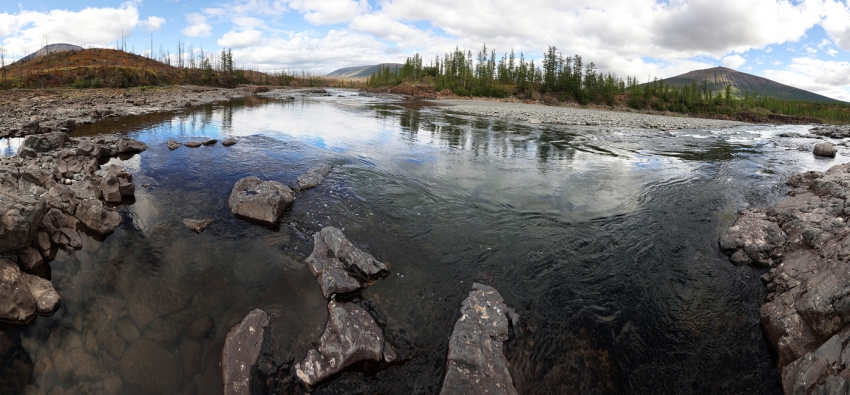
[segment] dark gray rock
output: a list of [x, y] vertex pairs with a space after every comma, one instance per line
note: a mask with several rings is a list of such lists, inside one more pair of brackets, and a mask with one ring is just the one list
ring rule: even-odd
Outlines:
[[[51, 208], [49, 212], [43, 217], [41, 228], [44, 231], [38, 235], [46, 234], [51, 242], [56, 245], [67, 250], [82, 248], [82, 241], [80, 236], [76, 229], [78, 221], [75, 217], [70, 216], [55, 208]], [[41, 241], [38, 243], [41, 245]]]
[[348, 269], [367, 279], [376, 279], [387, 275], [389, 271], [386, 265], [376, 259], [371, 255], [355, 247], [344, 235], [340, 229], [333, 227], [325, 227], [320, 232], [322, 239], [330, 250], [335, 254], [333, 255], [346, 263]]
[[305, 174], [298, 177], [297, 180], [299, 189], [304, 190], [316, 187], [323, 182], [325, 177], [332, 171], [332, 167], [324, 164], [309, 169]]
[[845, 379], [836, 375], [829, 375], [823, 384], [817, 385], [811, 393], [813, 395], [844, 395], [848, 394], [848, 390], [850, 387]]
[[191, 141], [189, 142], [184, 143], [185, 146], [191, 148], [197, 148], [201, 146], [203, 144], [200, 142]]
[[288, 187], [278, 182], [272, 181], [262, 181], [256, 177], [248, 177], [238, 180], [232, 191], [228, 202], [233, 214], [269, 223], [275, 223], [295, 198], [295, 193]]
[[304, 360], [296, 364], [295, 368], [296, 376], [308, 385], [313, 386], [345, 368], [357, 362], [368, 360], [380, 361], [383, 357], [384, 339], [383, 333], [369, 313], [361, 307], [353, 303], [342, 303], [335, 301], [330, 301], [328, 305], [329, 319], [325, 330], [320, 339], [318, 349], [311, 349]]
[[0, 258], [0, 296], [0, 321], [15, 323], [27, 323], [33, 319], [37, 311], [37, 302], [29, 288], [29, 284], [25, 276], [28, 276], [21, 272], [17, 264], [9, 260]]
[[109, 208], [104, 206], [100, 200], [93, 198], [89, 198], [80, 202], [76, 210], [75, 217], [88, 227], [92, 231], [101, 235], [107, 235], [113, 232], [121, 223], [121, 217], [119, 213]]
[[46, 201], [42, 198], [37, 198], [28, 194], [19, 194], [13, 191], [0, 188], [0, 225], [0, 253], [18, 250], [29, 246], [37, 234], [38, 228], [46, 211]]
[[17, 154], [18, 156], [23, 158], [30, 157], [35, 157], [37, 153], [42, 153], [59, 149], [63, 147], [65, 143], [70, 140], [69, 136], [63, 132], [53, 132], [37, 135], [27, 136], [19, 147]]
[[127, 138], [122, 138], [118, 140], [118, 153], [123, 154], [133, 153], [137, 153], [145, 151], [147, 147], [144, 143], [139, 141]]
[[836, 157], [837, 150], [831, 143], [825, 142], [821, 142], [816, 144], [813, 150], [813, 154], [817, 156], [830, 157]]
[[178, 389], [183, 377], [182, 364], [176, 357], [154, 342], [145, 339], [141, 339], [129, 346], [124, 353], [120, 363], [120, 375], [125, 386], [133, 389], [139, 392], [153, 394], [174, 394]]
[[230, 146], [235, 145], [238, 141], [238, 140], [232, 137], [230, 137], [222, 141], [222, 145], [225, 146]]
[[169, 150], [175, 150], [181, 146], [182, 146], [182, 144], [174, 140], [169, 140], [167, 143], [167, 148], [168, 146]]
[[50, 280], [45, 279], [37, 276], [25, 274], [23, 275], [29, 290], [36, 302], [37, 312], [42, 315], [52, 315], [59, 307], [61, 299], [59, 295], [55, 290]]
[[492, 287], [476, 283], [461, 307], [461, 316], [456, 323], [449, 342], [448, 358], [441, 394], [517, 394], [503, 352], [503, 343], [509, 336], [508, 309], [499, 293]]
[[228, 332], [223, 350], [221, 367], [224, 395], [247, 395], [251, 394], [250, 385], [251, 369], [256, 363], [263, 342], [264, 330], [269, 324], [268, 316], [263, 310], [255, 309], [248, 314], [242, 321]]
[[324, 297], [329, 300], [335, 294], [341, 295], [354, 292], [363, 288], [363, 284], [346, 270], [343, 263], [337, 258], [328, 256], [329, 248], [325, 242], [320, 232], [314, 233], [314, 248], [311, 254], [305, 261], [313, 275], [315, 276], [319, 284]]
[[21, 269], [28, 272], [31, 271], [41, 265], [44, 261], [42, 256], [40, 252], [35, 248], [31, 247], [27, 247], [27, 248], [20, 250], [16, 253], [18, 259], [18, 263]]
[[189, 219], [184, 219], [183, 224], [191, 230], [197, 233], [202, 233], [210, 224], [215, 221], [210, 219], [205, 220]]
[[782, 380], [783, 388], [786, 394], [808, 394], [810, 390], [823, 378], [828, 374], [829, 363], [822, 357], [809, 353], [785, 367], [782, 372]]
[[206, 146], [216, 145], [215, 144], [219, 141], [216, 139], [208, 139], [202, 142], [202, 144]]

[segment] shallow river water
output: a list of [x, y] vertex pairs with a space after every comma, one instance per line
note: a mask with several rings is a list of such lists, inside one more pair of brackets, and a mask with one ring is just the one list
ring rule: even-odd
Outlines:
[[[787, 177], [803, 170], [823, 170], [842, 160], [816, 160], [810, 153], [815, 140], [778, 138], [775, 134], [791, 131], [806, 133], [807, 127], [741, 127], [732, 129], [664, 131], [542, 125], [463, 115], [428, 103], [380, 101], [337, 91], [343, 96], [286, 101], [255, 98], [197, 108], [182, 113], [123, 118], [77, 130], [75, 136], [118, 132], [148, 143], [148, 151], [120, 162], [135, 176], [135, 202], [119, 206], [124, 224], [104, 241], [85, 236], [83, 250], [60, 255], [39, 273], [52, 279], [63, 304], [53, 317], [39, 317], [32, 326], [7, 329], [4, 334], [15, 343], [0, 361], [0, 393], [15, 393], [28, 384], [48, 394], [143, 393], [128, 383], [146, 378], [161, 393], [221, 394], [220, 354], [227, 331], [255, 307], [266, 310], [272, 318], [254, 381], [254, 393], [302, 393], [307, 390], [292, 375], [292, 367], [320, 337], [327, 318], [324, 298], [303, 260], [312, 250], [311, 234], [328, 225], [341, 228], [351, 241], [390, 266], [391, 274], [361, 294], [406, 360], [391, 366], [357, 365], [313, 390], [318, 394], [432, 394], [439, 393], [450, 335], [462, 301], [475, 281], [494, 285], [521, 317], [505, 347], [515, 385], [521, 394], [624, 393], [667, 394], [698, 393], [781, 394], [773, 354], [759, 323], [758, 308], [766, 292], [756, 269], [733, 266], [717, 247], [717, 237], [742, 208], [766, 205], [783, 197]], [[253, 175], [294, 185], [296, 177], [321, 162], [333, 164], [334, 170], [322, 186], [300, 193], [277, 227], [267, 228], [232, 217], [226, 202], [235, 181]], [[166, 149], [166, 140], [190, 141], [199, 137], [239, 137], [237, 146]], [[216, 220], [203, 234], [195, 234], [181, 224], [184, 217]], [[18, 142], [6, 140], [0, 150], [13, 153]], [[59, 353], [72, 363], [70, 372], [58, 365]]]

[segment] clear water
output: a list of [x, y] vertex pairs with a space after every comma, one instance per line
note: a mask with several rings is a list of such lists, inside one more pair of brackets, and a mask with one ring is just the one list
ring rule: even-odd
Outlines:
[[[391, 266], [392, 275], [362, 292], [395, 344], [409, 355], [408, 361], [381, 369], [358, 364], [312, 391], [319, 394], [395, 393], [434, 394], [440, 389], [448, 341], [461, 302], [475, 280], [493, 284], [522, 317], [505, 349], [516, 387], [522, 394], [585, 393], [781, 393], [774, 360], [759, 322], [758, 309], [765, 292], [756, 269], [732, 266], [716, 246], [719, 233], [734, 221], [736, 210], [777, 201], [787, 190], [783, 182], [797, 171], [825, 169], [842, 159], [818, 160], [809, 153], [814, 140], [776, 138], [783, 131], [806, 132], [806, 127], [746, 127], [716, 131], [692, 130], [670, 132], [542, 125], [463, 115], [426, 103], [377, 101], [341, 91], [342, 96], [285, 102], [255, 98], [178, 113], [119, 119], [78, 130], [75, 134], [123, 133], [146, 142], [150, 149], [123, 162], [138, 185], [134, 204], [120, 206], [124, 224], [103, 242], [84, 235], [83, 250], [61, 255], [39, 273], [50, 278], [64, 300], [59, 312], [28, 327], [7, 329], [4, 335], [14, 343], [0, 360], [0, 393], [17, 393], [26, 383], [47, 393], [59, 386], [67, 393], [108, 393], [119, 377], [125, 394], [145, 393], [132, 381], [180, 372], [162, 388], [181, 394], [221, 394], [220, 355], [226, 333], [253, 308], [262, 308], [272, 316], [254, 385], [254, 393], [302, 393], [307, 390], [294, 378], [291, 368], [318, 339], [328, 318], [319, 288], [303, 262], [311, 249], [311, 234], [328, 225], [340, 227], [352, 241]], [[293, 185], [297, 176], [321, 162], [336, 166], [323, 185], [300, 194], [277, 228], [265, 228], [232, 217], [226, 203], [234, 181], [251, 174]], [[201, 137], [239, 137], [237, 146], [166, 149], [166, 140], [187, 141]], [[73, 373], [67, 378], [43, 373], [59, 347], [72, 359]], [[205, 232], [197, 236], [182, 225], [183, 218], [216, 219]], [[115, 335], [129, 322], [144, 341], [139, 345]], [[13, 153], [19, 141], [3, 141], [1, 149]], [[128, 375], [125, 366], [143, 366]]]

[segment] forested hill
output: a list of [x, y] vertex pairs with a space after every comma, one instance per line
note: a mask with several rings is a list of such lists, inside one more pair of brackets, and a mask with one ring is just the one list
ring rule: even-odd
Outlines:
[[798, 100], [828, 103], [839, 103], [841, 101], [783, 84], [764, 78], [723, 67], [716, 67], [708, 69], [692, 71], [675, 77], [664, 79], [665, 83], [681, 88], [686, 85], [696, 84], [700, 85], [705, 81], [709, 89], [718, 92], [722, 92], [727, 84], [731, 85], [733, 94], [740, 97], [744, 96], [747, 91], [761, 95], [790, 100]]
[[380, 68], [390, 67], [391, 71], [395, 71], [403, 65], [396, 63], [383, 63], [383, 64], [342, 68], [327, 74], [327, 77], [350, 78], [369, 78], [373, 73], [377, 73]]

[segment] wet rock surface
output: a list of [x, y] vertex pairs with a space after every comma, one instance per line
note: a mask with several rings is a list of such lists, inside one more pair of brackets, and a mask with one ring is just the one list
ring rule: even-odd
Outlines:
[[298, 177], [297, 180], [299, 189], [304, 190], [313, 188], [321, 184], [326, 176], [332, 171], [332, 166], [323, 164], [309, 169], [305, 174]]
[[456, 323], [449, 342], [448, 358], [441, 394], [517, 394], [508, 367], [508, 363], [503, 352], [503, 342], [509, 338], [509, 316], [515, 321], [516, 314], [505, 305], [501, 295], [493, 287], [475, 283], [467, 298], [462, 303], [460, 311], [461, 316]]
[[388, 267], [383, 263], [374, 258], [371, 254], [365, 252], [354, 246], [345, 236], [340, 229], [333, 227], [325, 227], [319, 232], [322, 239], [329, 250], [333, 252], [335, 257], [345, 262], [347, 269], [358, 274], [361, 278], [368, 279], [376, 279], [388, 275]]
[[766, 300], [760, 309], [761, 320], [770, 341], [778, 351], [778, 366], [782, 371], [783, 387], [786, 393], [809, 393], [846, 387], [844, 380], [850, 379], [850, 357], [845, 360], [843, 355], [850, 355], [850, 260], [850, 227], [846, 224], [850, 211], [847, 187], [850, 183], [850, 163], [834, 166], [825, 172], [807, 172], [793, 176], [787, 183], [797, 189], [790, 192], [791, 197], [760, 210], [749, 210], [742, 212], [735, 225], [721, 235], [720, 246], [731, 255], [732, 262], [775, 266], [761, 278], [769, 288]]
[[228, 201], [230, 207], [233, 214], [269, 223], [275, 223], [295, 198], [295, 193], [287, 186], [275, 181], [263, 181], [254, 176], [241, 179], [235, 184]]
[[222, 378], [224, 395], [247, 395], [251, 393], [250, 379], [252, 374], [252, 367], [256, 364], [263, 342], [264, 330], [269, 324], [269, 318], [263, 310], [255, 309], [248, 314], [242, 321], [228, 332], [222, 354]]
[[825, 142], [820, 142], [815, 145], [813, 150], [813, 154], [817, 156], [828, 157], [836, 157], [837, 150], [831, 143]]
[[386, 265], [376, 259], [371, 255], [355, 247], [337, 227], [326, 227], [314, 234], [314, 248], [311, 254], [305, 261], [319, 284], [325, 298], [330, 299], [335, 295], [342, 295], [351, 293], [362, 289], [370, 279], [376, 279], [386, 275], [389, 271]]
[[295, 365], [296, 376], [307, 384], [312, 386], [333, 375], [345, 368], [357, 362], [368, 360], [380, 361], [383, 357], [384, 339], [383, 332], [372, 317], [366, 310], [354, 303], [331, 301], [328, 305], [329, 319], [325, 330], [320, 339], [318, 349], [310, 350], [305, 360]]
[[208, 226], [215, 221], [211, 219], [202, 220], [192, 219], [184, 219], [183, 222], [184, 225], [191, 230], [197, 233], [202, 233]]
[[846, 125], [825, 125], [823, 126], [814, 127], [808, 131], [813, 134], [821, 136], [839, 139], [850, 138], [850, 126]]
[[230, 137], [222, 141], [222, 145], [225, 146], [231, 146], [235, 145], [238, 141], [238, 140], [232, 137]]

